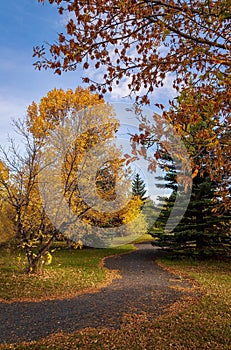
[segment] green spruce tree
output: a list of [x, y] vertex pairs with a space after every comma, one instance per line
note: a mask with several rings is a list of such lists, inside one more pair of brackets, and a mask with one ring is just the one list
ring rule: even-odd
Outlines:
[[140, 175], [137, 173], [135, 176], [134, 180], [132, 182], [132, 195], [135, 196], [139, 196], [142, 201], [144, 202], [148, 197], [145, 196], [147, 191], [146, 192], [145, 184]]
[[[168, 154], [163, 153], [162, 158], [163, 164], [167, 165], [168, 170], [165, 176], [157, 178], [164, 182], [156, 186], [172, 189], [171, 195], [167, 198], [159, 197], [159, 201], [162, 208], [160, 215], [150, 233], [156, 240], [156, 245], [168, 247], [176, 252], [190, 252], [190, 254], [198, 255], [204, 257], [214, 254], [225, 254], [230, 252], [231, 248], [230, 223], [231, 217], [229, 212], [225, 212], [220, 215], [216, 214], [216, 209], [219, 203], [219, 198], [217, 194], [217, 185], [215, 181], [211, 180], [205, 169], [201, 169], [193, 179], [191, 195], [190, 201], [186, 211], [182, 219], [172, 232], [164, 231], [176, 198], [183, 191], [176, 182], [177, 171], [171, 159]], [[183, 200], [180, 205], [184, 205]]]

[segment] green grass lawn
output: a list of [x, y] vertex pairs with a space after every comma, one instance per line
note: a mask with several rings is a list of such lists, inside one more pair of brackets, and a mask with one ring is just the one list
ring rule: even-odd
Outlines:
[[134, 240], [134, 243], [140, 243], [148, 241], [154, 241], [153, 237], [149, 234], [145, 234], [141, 236]]
[[[102, 266], [101, 262], [103, 258], [111, 255], [124, 253], [135, 249], [134, 244], [127, 244], [117, 247], [106, 249], [93, 249], [71, 250], [65, 249], [65, 243], [56, 242], [51, 249], [53, 258], [51, 265], [45, 267], [42, 273], [35, 275], [27, 275], [23, 272], [26, 260], [21, 252], [2, 248], [0, 250], [0, 271], [1, 275], [0, 282], [0, 300], [10, 301], [15, 300], [37, 300], [46, 299], [63, 298], [73, 296], [87, 289], [93, 289], [109, 282], [117, 275], [114, 271], [109, 271]], [[151, 235], [143, 235], [136, 241], [136, 243], [152, 239]]]
[[[203, 292], [203, 297], [183, 303], [179, 303], [174, 306], [168, 314], [152, 321], [147, 321], [145, 314], [138, 317], [135, 315], [126, 315], [124, 318], [124, 325], [120, 330], [96, 329], [88, 329], [71, 334], [61, 334], [52, 336], [37, 342], [0, 346], [0, 349], [63, 349], [79, 349], [84, 350], [91, 349], [146, 350], [166, 350], [170, 349], [183, 350], [199, 350], [203, 349], [220, 350], [231, 350], [231, 261], [223, 262], [216, 261], [202, 262], [190, 260], [165, 260], [160, 261], [163, 265], [173, 271], [175, 270], [183, 276], [186, 275], [194, 279], [200, 286], [200, 288]], [[83, 261], [86, 268], [92, 269], [94, 265], [93, 261], [98, 264], [99, 260], [106, 254], [106, 250], [93, 250], [73, 252], [73, 259], [68, 258], [65, 264], [65, 258], [62, 257], [63, 251], [58, 254], [54, 270], [58, 270], [58, 266], [62, 261], [63, 266], [59, 269], [72, 269], [76, 267], [76, 262], [79, 261], [79, 267], [82, 269]], [[74, 254], [81, 254], [77, 260]], [[51, 266], [49, 271], [53, 271]], [[121, 252], [122, 248], [117, 249]]]
[[101, 263], [102, 259], [107, 256], [124, 253], [133, 250], [134, 246], [132, 244], [110, 249], [96, 249], [68, 250], [58, 245], [53, 253], [53, 257], [51, 265], [45, 267], [42, 273], [35, 275], [26, 275], [23, 270], [25, 259], [19, 257], [19, 253], [10, 251], [6, 249], [1, 249], [0, 254], [0, 271], [1, 275], [0, 282], [0, 300], [10, 301], [13, 300], [38, 300], [45, 299], [62, 298], [76, 295], [86, 289], [93, 289], [109, 282], [116, 276], [116, 273], [106, 270]]

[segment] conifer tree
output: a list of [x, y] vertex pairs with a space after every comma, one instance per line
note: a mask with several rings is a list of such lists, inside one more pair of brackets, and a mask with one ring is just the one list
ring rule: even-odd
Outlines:
[[147, 191], [146, 192], [145, 184], [140, 175], [137, 173], [135, 176], [134, 180], [132, 182], [132, 195], [135, 196], [139, 196], [143, 202], [148, 198], [145, 196]]
[[[229, 226], [231, 217], [228, 211], [218, 215], [215, 212], [220, 200], [217, 195], [217, 185], [215, 181], [210, 179], [209, 175], [202, 169], [193, 180], [191, 196], [190, 202], [183, 218], [172, 232], [165, 231], [165, 226], [175, 202], [176, 197], [181, 190], [176, 181], [176, 171], [173, 164], [169, 156], [163, 153], [162, 157], [164, 161], [168, 160], [171, 164], [168, 164], [168, 171], [162, 179], [166, 182], [157, 186], [164, 186], [173, 190], [169, 198], [159, 198], [160, 203], [163, 207], [155, 226], [150, 233], [157, 239], [156, 245], [167, 246], [173, 250], [185, 252], [189, 251], [202, 257], [213, 254], [223, 253], [227, 253], [231, 251], [231, 239]], [[182, 201], [181, 205], [185, 205]]]

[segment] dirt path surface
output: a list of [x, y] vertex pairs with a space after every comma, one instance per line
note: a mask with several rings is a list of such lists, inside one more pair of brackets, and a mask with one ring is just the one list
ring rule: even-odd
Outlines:
[[164, 270], [156, 264], [155, 260], [158, 255], [157, 250], [149, 243], [137, 244], [138, 250], [132, 252], [124, 255], [107, 258], [105, 262], [105, 266], [110, 269], [120, 270], [122, 278], [115, 280], [108, 286], [95, 293], [88, 294], [84, 294], [74, 298], [62, 300], [51, 300], [39, 302], [15, 302], [10, 304], [0, 303], [0, 343], [8, 343], [35, 340], [48, 336], [50, 334], [62, 331], [67, 332], [72, 332], [85, 327], [100, 327], [117, 328], [121, 327], [124, 313], [138, 313], [146, 312], [150, 318], [156, 317], [166, 312], [166, 308], [181, 298], [181, 297], [190, 292], [191, 284]]

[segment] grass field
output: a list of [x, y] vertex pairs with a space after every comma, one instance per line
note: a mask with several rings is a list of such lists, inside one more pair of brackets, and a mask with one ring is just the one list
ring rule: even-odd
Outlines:
[[6, 249], [1, 249], [0, 260], [0, 270], [1, 274], [0, 283], [0, 300], [8, 301], [17, 300], [36, 300], [60, 298], [70, 297], [76, 295], [84, 290], [93, 289], [108, 283], [116, 276], [116, 272], [110, 271], [104, 268], [101, 262], [103, 258], [111, 255], [124, 253], [133, 250], [134, 246], [130, 244], [110, 249], [96, 249], [68, 250], [58, 246], [54, 247], [53, 257], [51, 265], [45, 267], [45, 268], [39, 275], [26, 275], [23, 270], [25, 259], [17, 251], [13, 252]]
[[[53, 258], [51, 265], [45, 267], [39, 275], [26, 275], [23, 271], [25, 268], [26, 259], [22, 253], [16, 250], [13, 251], [6, 248], [0, 248], [0, 271], [1, 275], [0, 282], [0, 300], [8, 301], [17, 300], [36, 300], [60, 298], [76, 295], [86, 289], [92, 289], [108, 283], [116, 276], [115, 272], [109, 271], [103, 267], [102, 259], [110, 255], [121, 254], [135, 249], [134, 244], [125, 244], [121, 246], [107, 249], [97, 249], [67, 250], [65, 244], [61, 242], [56, 242], [51, 249]], [[135, 242], [150, 240], [151, 235], [144, 235], [138, 238]]]
[[[203, 294], [202, 298], [197, 298], [184, 303], [178, 303], [170, 310], [169, 314], [161, 317], [152, 321], [147, 321], [145, 315], [138, 316], [134, 315], [126, 315], [124, 319], [124, 325], [121, 330], [110, 330], [104, 329], [98, 330], [92, 329], [88, 329], [71, 334], [61, 334], [52, 336], [37, 342], [0, 346], [0, 349], [60, 349], [78, 349], [85, 350], [89, 349], [148, 350], [166, 350], [170, 349], [183, 350], [196, 350], [200, 349], [223, 350], [231, 350], [231, 262], [208, 261], [178, 260], [164, 260], [160, 261], [164, 266], [172, 271], [176, 271], [183, 276], [186, 275], [193, 279], [198, 283]], [[99, 250], [91, 249], [86, 256], [84, 251], [79, 252], [81, 270], [83, 263], [89, 269], [88, 274], [96, 268], [95, 263], [98, 267], [99, 260], [106, 254], [105, 250]], [[58, 270], [58, 265], [63, 261], [63, 266], [59, 269], [73, 269], [76, 262], [73, 251], [73, 259], [68, 258], [65, 266], [65, 259], [61, 253], [57, 258], [55, 271]], [[104, 280], [105, 274], [100, 270], [100, 281]], [[67, 262], [72, 260], [72, 264]], [[122, 248], [117, 249], [121, 252]]]

